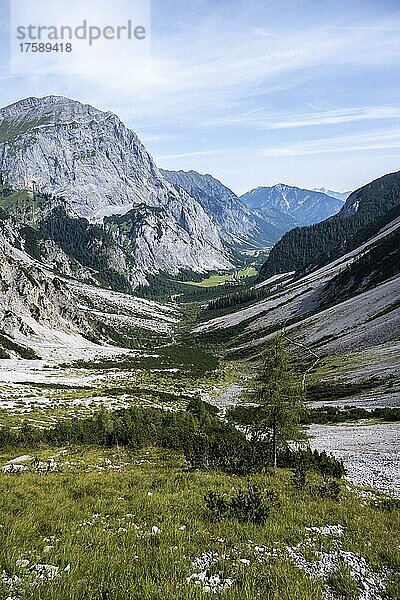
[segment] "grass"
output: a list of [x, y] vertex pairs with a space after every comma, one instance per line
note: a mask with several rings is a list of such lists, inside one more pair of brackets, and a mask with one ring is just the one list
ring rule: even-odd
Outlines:
[[335, 593], [339, 598], [343, 598], [345, 600], [358, 600], [359, 596], [359, 592], [358, 587], [348, 568], [345, 564], [341, 564], [338, 569], [328, 575], [327, 582], [331, 589], [333, 589]]
[[381, 378], [376, 377], [353, 383], [348, 382], [342, 383], [335, 381], [321, 381], [308, 386], [307, 391], [307, 400], [312, 401], [333, 401], [351, 397], [377, 388], [382, 386], [384, 382]]
[[212, 373], [218, 367], [219, 361], [217, 357], [211, 353], [189, 345], [178, 344], [155, 348], [151, 354], [143, 355], [126, 355], [118, 357], [108, 358], [89, 361], [79, 360], [69, 364], [59, 365], [63, 368], [86, 369], [105, 371], [107, 370], [130, 371], [136, 371], [141, 369], [147, 372], [152, 371], [165, 371], [173, 369], [181, 370], [189, 376], [194, 377], [202, 377], [208, 373]]
[[[285, 554], [285, 547], [305, 543], [302, 553], [315, 561], [315, 551], [328, 551], [335, 545], [331, 537], [308, 534], [305, 527], [339, 523], [347, 529], [342, 543], [344, 549], [360, 553], [376, 571], [387, 568], [392, 575], [400, 566], [399, 547], [399, 512], [385, 512], [345, 490], [341, 502], [315, 498], [306, 492], [295, 491], [290, 484], [290, 474], [284, 470], [254, 478], [260, 487], [275, 490], [280, 500], [280, 508], [273, 509], [267, 523], [262, 526], [243, 524], [231, 519], [215, 523], [210, 520], [204, 505], [204, 496], [209, 489], [232, 495], [232, 490], [246, 486], [246, 479], [214, 473], [188, 472], [181, 455], [151, 448], [139, 451], [75, 447], [68, 449], [66, 456], [57, 455], [58, 448], [39, 450], [39, 459], [45, 460], [52, 456], [65, 463], [61, 472], [44, 475], [27, 472], [17, 475], [0, 474], [0, 568], [10, 575], [24, 575], [27, 570], [15, 564], [23, 555], [34, 564], [49, 564], [60, 567], [60, 576], [29, 591], [25, 598], [32, 600], [150, 600], [167, 599], [184, 600], [209, 598], [210, 594], [186, 578], [201, 569], [192, 566], [192, 560], [206, 552], [219, 553], [210, 570], [233, 578], [236, 582], [222, 594], [223, 598], [235, 600], [259, 599], [274, 600], [322, 600], [322, 581], [309, 578], [292, 563]], [[1, 465], [16, 456], [32, 453], [28, 447], [0, 452]], [[276, 550], [276, 558], [264, 559], [255, 546]], [[335, 579], [336, 586], [349, 586], [349, 582], [339, 573]], [[104, 469], [102, 465], [105, 458], [122, 469]], [[69, 575], [61, 571], [70, 564]], [[160, 530], [152, 533], [153, 526]]]
[[266, 258], [271, 250], [272, 246], [263, 246], [259, 248], [257, 248], [244, 250], [240, 250], [241, 254], [252, 257], [257, 257], [261, 256]]
[[[345, 397], [345, 393], [348, 397], [378, 393], [388, 393], [400, 391], [400, 382], [397, 355], [387, 347], [383, 347], [377, 351], [349, 352], [342, 355], [336, 355], [324, 356], [313, 371], [308, 376], [308, 387], [317, 392], [315, 400], [336, 400]], [[379, 373], [375, 374], [371, 367], [374, 363], [380, 365]]]
[[[185, 284], [190, 285], [201, 287], [215, 287], [226, 283], [230, 281], [234, 281], [232, 274], [223, 274], [221, 275], [213, 275], [199, 282], [192, 281], [184, 282]], [[250, 266], [243, 269], [237, 272], [238, 278], [243, 279], [248, 277], [252, 277], [256, 276], [258, 272], [255, 268]]]
[[15, 123], [11, 121], [3, 121], [0, 125], [0, 142], [12, 142], [22, 135], [29, 132], [33, 129], [38, 128], [39, 126], [47, 124], [51, 122], [51, 119], [46, 117], [37, 118], [25, 121], [19, 123]]

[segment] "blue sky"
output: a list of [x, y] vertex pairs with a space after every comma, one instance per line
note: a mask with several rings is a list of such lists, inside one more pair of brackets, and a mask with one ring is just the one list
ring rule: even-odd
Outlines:
[[[194, 169], [214, 175], [239, 194], [254, 187], [282, 182], [303, 187], [327, 187], [340, 190], [353, 189], [383, 174], [400, 168], [400, 7], [398, 1], [374, 0], [282, 0], [273, 2], [268, 0], [152, 0], [151, 59], [146, 67], [132, 71], [130, 55], [121, 56], [122, 70], [114, 76], [96, 74], [11, 76], [8, 61], [8, 31], [7, 0], [1, 0], [0, 106], [27, 96], [65, 95], [117, 113], [141, 138], [160, 166], [171, 169]], [[94, 0], [87, 5], [97, 6]]]

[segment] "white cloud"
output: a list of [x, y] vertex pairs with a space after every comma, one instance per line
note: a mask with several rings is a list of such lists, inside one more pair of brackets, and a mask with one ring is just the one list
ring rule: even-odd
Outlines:
[[205, 150], [203, 151], [198, 151], [181, 153], [175, 154], [163, 155], [159, 155], [154, 157], [157, 163], [160, 163], [161, 161], [176, 160], [174, 159], [189, 158], [199, 156], [206, 156], [214, 154], [221, 154], [227, 151], [223, 150]]
[[329, 153], [336, 153], [366, 151], [392, 149], [400, 149], [400, 130], [394, 131], [382, 131], [344, 136], [325, 138], [309, 141], [300, 142], [286, 146], [266, 148], [262, 150], [261, 156], [268, 157], [296, 157]]
[[[132, 57], [127, 53], [119, 57], [120, 68], [110, 77], [106, 71], [103, 76], [98, 69], [90, 75], [83, 61], [81, 73], [67, 83], [73, 88], [113, 107], [127, 118], [135, 119], [148, 118], [157, 113], [159, 118], [173, 121], [206, 117], [210, 122], [222, 112], [235, 111], [242, 102], [246, 105], [246, 98], [269, 94], [279, 89], [289, 89], [308, 79], [313, 69], [333, 69], [348, 65], [369, 66], [397, 62], [400, 54], [399, 45], [394, 32], [387, 30], [385, 22], [373, 30], [357, 29], [350, 34], [347, 28], [310, 26], [301, 29], [259, 30], [246, 24], [242, 14], [230, 16], [229, 25], [222, 19], [218, 20], [211, 11], [207, 16], [191, 25], [177, 28], [161, 36], [157, 30], [152, 33], [152, 53], [149, 63], [132, 70]], [[290, 127], [290, 120], [282, 118], [284, 126]], [[334, 119], [335, 115], [325, 115], [326, 119]]]
[[326, 111], [314, 112], [309, 112], [300, 114], [288, 115], [277, 114], [272, 111], [264, 109], [257, 109], [239, 114], [217, 119], [214, 124], [224, 126], [238, 124], [248, 125], [261, 129], [272, 129], [270, 130], [289, 129], [318, 126], [316, 127], [346, 123], [379, 120], [390, 120], [400, 118], [400, 106], [386, 105], [380, 106], [357, 107]]

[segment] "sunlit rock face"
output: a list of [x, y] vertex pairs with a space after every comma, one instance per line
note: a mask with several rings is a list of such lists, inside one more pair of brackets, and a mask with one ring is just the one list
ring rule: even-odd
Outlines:
[[[43, 98], [28, 98], [0, 110], [0, 159], [1, 183], [16, 188], [25, 188], [64, 197], [70, 215], [84, 217], [91, 221], [101, 222], [105, 216], [127, 213], [132, 209], [136, 212], [139, 206], [141, 225], [135, 228], [136, 239], [128, 244], [135, 260], [144, 261], [136, 267], [143, 271], [178, 270], [182, 268], [202, 271], [231, 267], [230, 259], [215, 225], [198, 202], [183, 190], [179, 192], [164, 177], [135, 133], [124, 125], [117, 116], [63, 97], [51, 96]], [[142, 212], [147, 207], [148, 217], [143, 221]]]

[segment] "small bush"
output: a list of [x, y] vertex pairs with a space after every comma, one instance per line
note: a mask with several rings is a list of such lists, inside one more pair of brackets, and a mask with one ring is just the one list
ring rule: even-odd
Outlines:
[[190, 400], [186, 408], [186, 411], [189, 412], [200, 422], [205, 419], [205, 417], [213, 416], [217, 415], [219, 411], [218, 407], [210, 404], [204, 401], [197, 395]]
[[237, 495], [231, 500], [230, 506], [231, 514], [241, 522], [251, 522], [255, 524], [264, 524], [267, 520], [270, 513], [270, 507], [264, 502], [259, 488], [255, 485], [249, 485], [248, 490], [246, 491], [239, 491]]
[[211, 520], [218, 521], [224, 518], [234, 518], [241, 522], [246, 522], [261, 525], [265, 523], [269, 516], [271, 508], [271, 495], [268, 503], [265, 501], [261, 492], [257, 485], [249, 483], [247, 490], [239, 490], [235, 496], [227, 498], [213, 491], [209, 492], [205, 497], [206, 506], [210, 514]]
[[345, 473], [345, 469], [342, 461], [331, 455], [327, 455], [325, 451], [321, 452], [308, 448], [307, 450], [300, 450], [294, 451], [289, 449], [282, 453], [278, 457], [278, 466], [295, 469], [299, 463], [299, 462], [304, 461], [308, 470], [313, 470], [319, 473], [325, 477], [334, 478], [341, 478]]
[[326, 480], [322, 485], [316, 486], [315, 491], [321, 498], [333, 500], [338, 501], [341, 491], [340, 485], [337, 481], [333, 480]]
[[380, 509], [387, 512], [391, 512], [395, 511], [400, 510], [400, 499], [394, 498], [385, 498], [378, 505]]
[[209, 491], [205, 497], [205, 501], [206, 507], [210, 513], [210, 517], [212, 521], [219, 521], [229, 516], [229, 501], [221, 495], [214, 491]]
[[296, 462], [295, 467], [292, 474], [292, 486], [298, 490], [303, 490], [306, 486], [307, 463], [303, 456], [300, 455], [299, 459]]
[[214, 425], [194, 435], [184, 449], [186, 459], [191, 469], [208, 470], [218, 470], [231, 475], [237, 475], [250, 476], [256, 473], [263, 473], [269, 469], [271, 453], [270, 445], [266, 442], [252, 442], [246, 439], [245, 435], [231, 426], [215, 422]]

